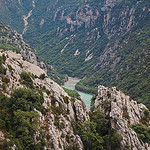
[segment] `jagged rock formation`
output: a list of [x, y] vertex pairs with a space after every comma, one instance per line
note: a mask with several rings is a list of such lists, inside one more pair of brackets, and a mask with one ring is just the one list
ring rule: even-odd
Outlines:
[[[0, 89], [5, 96], [9, 97], [11, 93], [11, 89], [14, 89], [26, 87], [21, 77], [22, 72], [27, 72], [30, 76], [33, 82], [33, 87], [37, 90], [41, 90], [43, 94], [44, 100], [43, 106], [45, 114], [36, 109], [33, 110], [38, 113], [40, 117], [40, 126], [39, 124], [40, 131], [37, 131], [34, 135], [34, 139], [35, 143], [40, 142], [40, 137], [47, 141], [48, 145], [45, 149], [63, 150], [67, 148], [71, 148], [73, 147], [77, 149], [83, 150], [84, 146], [82, 141], [79, 135], [75, 134], [72, 123], [73, 120], [78, 121], [81, 125], [86, 121], [90, 120], [85, 104], [82, 100], [74, 99], [68, 96], [66, 92], [56, 83], [47, 77], [46, 72], [39, 67], [24, 60], [21, 54], [17, 54], [9, 50], [9, 51], [0, 50], [0, 56], [5, 58], [5, 62], [2, 63], [2, 68], [6, 70], [6, 74], [1, 74], [0, 79]], [[121, 149], [125, 150], [129, 148], [135, 150], [149, 150], [150, 146], [146, 143], [143, 143], [138, 137], [135, 131], [133, 131], [130, 127], [132, 124], [141, 122], [144, 118], [145, 121], [145, 110], [148, 109], [142, 104], [138, 104], [116, 88], [106, 88], [103, 86], [99, 86], [98, 91], [98, 96], [96, 97], [94, 105], [95, 109], [99, 108], [106, 116], [110, 120], [111, 126], [115, 131], [123, 137], [121, 144], [122, 145]], [[0, 141], [4, 141], [6, 138], [9, 142], [9, 136], [2, 130], [0, 133]], [[5, 81], [4, 78], [6, 76], [9, 81], [4, 89], [3, 85]], [[149, 118], [147, 118], [147, 125], [150, 124]], [[13, 149], [15, 150], [15, 145], [13, 145]]]
[[17, 48], [20, 52], [23, 58], [30, 62], [31, 63], [37, 65], [43, 69], [47, 72], [47, 68], [46, 64], [42, 61], [38, 60], [37, 56], [36, 55], [36, 50], [31, 47], [30, 45], [25, 42], [21, 34], [18, 34], [17, 31], [14, 30], [8, 26], [6, 26], [2, 24], [0, 24], [0, 43], [4, 43], [12, 45]]
[[[31, 76], [33, 83], [34, 87], [38, 89], [45, 89], [46, 91], [43, 91], [44, 102], [43, 105], [44, 108], [46, 113], [44, 114], [43, 114], [37, 110], [35, 110], [40, 116], [40, 127], [42, 131], [42, 134], [41, 132], [37, 132], [34, 137], [36, 143], [37, 142], [38, 144], [38, 139], [35, 137], [40, 136], [46, 139], [48, 146], [46, 149], [63, 150], [66, 148], [74, 146], [78, 147], [78, 149], [83, 149], [83, 144], [79, 136], [74, 134], [74, 133], [71, 122], [72, 120], [73, 119], [82, 123], [83, 123], [87, 120], [89, 120], [89, 116], [85, 105], [83, 101], [81, 100], [75, 99], [71, 99], [57, 83], [48, 78], [46, 72], [39, 67], [24, 60], [21, 54], [16, 54], [15, 52], [9, 51], [0, 50], [0, 56], [5, 56], [6, 58], [5, 63], [1, 65], [6, 69], [6, 75], [2, 75], [7, 77], [10, 80], [5, 90], [2, 90], [2, 76], [0, 76], [0, 88], [4, 95], [5, 94], [8, 98], [11, 93], [11, 89], [23, 88], [25, 86], [22, 82], [21, 76], [20, 75], [23, 71], [28, 72]], [[0, 140], [4, 140], [4, 135], [1, 131], [0, 134]], [[45, 74], [44, 79], [39, 78], [41, 74]], [[55, 114], [59, 113], [56, 111], [61, 111], [59, 117]], [[49, 93], [45, 92], [49, 91]], [[56, 109], [59, 108], [59, 110]]]
[[[41, 60], [36, 54], [36, 50], [24, 41], [24, 40], [21, 34], [19, 34], [14, 30], [8, 26], [6, 26], [2, 24], [0, 24], [0, 43], [2, 47], [2, 48], [11, 49], [12, 45], [14, 49], [14, 50], [20, 52], [23, 58], [30, 62], [31, 63], [37, 65], [41, 68], [46, 72], [47, 72], [48, 76], [58, 83], [61, 84], [64, 82], [63, 80], [51, 65], [45, 64], [45, 62], [41, 61]], [[4, 48], [3, 44], [6, 45]], [[7, 46], [8, 44], [8, 48]]]
[[[129, 127], [133, 124], [138, 123], [145, 117], [144, 111], [147, 110], [146, 106], [142, 104], [139, 104], [135, 101], [131, 100], [129, 96], [126, 95], [115, 87], [109, 88], [103, 86], [99, 86], [98, 89], [98, 96], [96, 97], [94, 105], [96, 109], [98, 108], [105, 114], [110, 118], [111, 126], [115, 131], [123, 137], [123, 141], [121, 143], [122, 147], [120, 148], [123, 150], [129, 149], [138, 150], [149, 150], [150, 148], [150, 147], [147, 143], [143, 143], [138, 137], [136, 133]], [[149, 126], [150, 122], [149, 117], [147, 120], [147, 123]]]
[[21, 35], [19, 34], [14, 30], [7, 26], [5, 26], [1, 24], [0, 25], [0, 42], [2, 42], [13, 45], [14, 46], [19, 49], [22, 56], [30, 62], [37, 65], [37, 59], [35, 54], [36, 52], [29, 44], [25, 43], [25, 42]]

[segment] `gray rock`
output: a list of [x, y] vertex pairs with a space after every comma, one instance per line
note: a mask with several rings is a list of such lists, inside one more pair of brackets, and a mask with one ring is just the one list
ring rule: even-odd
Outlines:
[[[48, 145], [47, 149], [45, 146], [45, 149], [50, 150], [63, 150], [67, 148], [74, 146], [79, 148], [77, 149], [83, 150], [83, 144], [80, 137], [74, 133], [72, 125], [72, 120], [78, 121], [83, 124], [86, 120], [89, 120], [89, 116], [85, 105], [83, 101], [78, 99], [72, 100], [71, 99], [65, 91], [56, 83], [52, 80], [48, 78], [46, 73], [46, 72], [36, 65], [24, 60], [21, 54], [16, 54], [15, 52], [11, 51], [6, 51], [0, 50], [0, 56], [4, 55], [6, 56], [6, 60], [4, 66], [7, 69], [6, 74], [10, 80], [10, 81], [5, 92], [3, 90], [3, 94], [9, 97], [11, 93], [11, 89], [15, 89], [25, 87], [25, 85], [21, 84], [21, 79], [20, 75], [22, 71], [25, 71], [37, 77], [37, 78], [33, 78], [32, 79], [34, 86], [38, 88], [42, 88], [45, 87], [49, 92], [50, 93], [43, 92], [44, 101], [43, 105], [46, 113], [44, 114], [35, 109], [35, 111], [39, 113], [40, 119], [40, 127], [42, 131], [43, 132], [38, 132], [34, 135], [34, 139], [37, 144], [39, 142], [37, 137], [45, 138], [48, 144]], [[56, 113], [53, 109], [58, 108], [61, 110], [61, 114], [59, 114], [59, 118], [58, 119]], [[46, 75], [47, 76], [43, 80], [39, 78], [38, 78], [42, 73]], [[4, 136], [1, 131], [0, 134], [0, 138], [1, 138], [5, 137]], [[2, 85], [2, 81], [0, 76], [0, 85]], [[68, 100], [68, 102], [65, 101], [65, 96]], [[8, 66], [11, 66], [12, 69], [9, 69]], [[69, 142], [66, 137], [69, 137]], [[15, 150], [15, 145], [14, 148]]]
[[[98, 95], [95, 101], [95, 108], [99, 108], [103, 113], [110, 117], [111, 125], [112, 128], [119, 134], [123, 137], [123, 141], [121, 143], [122, 146], [121, 147], [122, 150], [126, 150], [128, 146], [134, 150], [149, 150], [150, 148], [150, 147], [147, 143], [143, 143], [138, 137], [136, 133], [129, 126], [135, 123], [139, 123], [142, 118], [144, 117], [144, 113], [145, 109], [147, 109], [145, 105], [141, 104], [137, 104], [137, 102], [129, 99], [131, 98], [122, 92], [121, 91], [116, 89], [116, 87], [108, 88], [103, 86], [99, 86], [98, 89]], [[149, 121], [148, 124], [150, 123]]]

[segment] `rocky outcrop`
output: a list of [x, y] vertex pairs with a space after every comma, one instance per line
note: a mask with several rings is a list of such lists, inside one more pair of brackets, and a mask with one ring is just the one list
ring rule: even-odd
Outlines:
[[21, 34], [19, 34], [14, 30], [8, 26], [6, 26], [2, 24], [0, 24], [0, 43], [4, 43], [3, 42], [14, 46], [15, 47], [19, 50], [23, 58], [30, 62], [31, 63], [37, 65], [41, 68], [44, 69], [47, 73], [47, 68], [46, 64], [42, 61], [38, 60], [37, 56], [36, 55], [36, 50], [31, 47], [30, 45], [25, 42]]
[[[80, 137], [74, 133], [72, 125], [72, 120], [75, 120], [81, 122], [79, 123], [83, 123], [87, 120], [89, 120], [89, 116], [87, 110], [83, 101], [82, 100], [74, 99], [68, 96], [68, 94], [56, 83], [47, 77], [47, 76], [46, 72], [39, 67], [24, 60], [21, 54], [16, 54], [15, 52], [9, 51], [0, 50], [0, 56], [5, 56], [6, 58], [5, 62], [3, 66], [6, 70], [6, 75], [2, 75], [7, 77], [10, 80], [5, 90], [2, 90], [2, 76], [0, 76], [0, 85], [1, 89], [5, 95], [9, 97], [11, 93], [11, 89], [15, 89], [25, 87], [20, 76], [20, 74], [24, 71], [29, 73], [32, 79], [34, 87], [36, 87], [36, 89], [42, 89], [43, 93], [44, 101], [43, 105], [45, 113], [43, 114], [37, 110], [35, 108], [35, 110], [40, 116], [40, 128], [42, 132], [36, 133], [34, 137], [36, 143], [37, 141], [38, 143], [38, 137], [44, 138], [47, 142], [49, 146], [45, 149], [63, 150], [67, 148], [76, 147], [81, 150], [83, 149], [83, 144]], [[45, 74], [45, 76], [42, 80], [40, 77], [41, 74]], [[3, 138], [3, 134], [4, 133], [0, 132], [0, 137]]]
[[[127, 6], [125, 6], [120, 12], [118, 15], [112, 8], [104, 11], [105, 13], [104, 18], [104, 22], [103, 26], [104, 32], [107, 36], [109, 40], [112, 36], [118, 35], [129, 32], [136, 24], [135, 21], [135, 10], [134, 8], [130, 8]], [[116, 7], [116, 9], [120, 9], [118, 8]], [[118, 23], [118, 24], [116, 23], [117, 21]]]
[[[99, 15], [100, 15], [98, 10], [96, 9], [94, 9], [88, 5], [87, 5], [83, 8], [79, 7], [79, 9], [77, 11], [75, 16], [73, 17], [76, 19], [73, 19], [69, 16], [66, 17], [66, 20], [67, 24], [71, 24], [71, 28], [77, 28], [76, 27], [78, 28], [84, 24], [85, 24], [85, 28], [90, 28], [90, 27], [95, 25], [97, 18], [98, 20]], [[69, 29], [71, 30], [73, 29]]]
[[[121, 143], [122, 147], [120, 148], [123, 150], [127, 150], [125, 149], [130, 148], [134, 150], [149, 150], [150, 148], [150, 147], [147, 143], [143, 143], [138, 137], [135, 131], [134, 131], [129, 127], [133, 124], [138, 123], [145, 117], [144, 111], [147, 110], [146, 106], [142, 104], [139, 104], [135, 101], [131, 100], [129, 96], [126, 95], [115, 87], [109, 88], [103, 86], [99, 86], [98, 89], [98, 96], [96, 97], [94, 105], [95, 105], [95, 108], [98, 108], [105, 114], [110, 118], [111, 126], [115, 131], [123, 137], [123, 141]], [[148, 118], [147, 125], [149, 125], [150, 123], [149, 119]]]
[[2, 131], [0, 131], [0, 141], [6, 140], [5, 139], [5, 137]]
[[4, 42], [8, 44], [10, 44], [14, 46], [19, 49], [22, 56], [30, 62], [37, 65], [37, 61], [35, 53], [36, 51], [32, 49], [30, 45], [26, 43], [25, 42], [20, 34], [19, 34], [14, 30], [7, 26], [5, 26], [1, 24], [0, 27], [0, 42]]

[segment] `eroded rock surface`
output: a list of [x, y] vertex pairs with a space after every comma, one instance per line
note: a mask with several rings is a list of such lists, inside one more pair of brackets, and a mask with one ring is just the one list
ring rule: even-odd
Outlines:
[[7, 26], [1, 25], [0, 28], [0, 41], [3, 42], [10, 44], [16, 47], [20, 50], [21, 55], [25, 58], [30, 62], [37, 65], [37, 59], [35, 53], [36, 51], [32, 49], [30, 45], [26, 43], [25, 42], [20, 34], [19, 34], [14, 30]]
[[[144, 111], [147, 110], [146, 106], [142, 104], [139, 104], [135, 101], [131, 100], [129, 96], [126, 95], [115, 87], [110, 88], [102, 86], [99, 86], [98, 89], [98, 96], [96, 97], [95, 104], [95, 108], [98, 108], [105, 114], [110, 118], [111, 123], [111, 127], [119, 134], [123, 137], [123, 141], [121, 142], [122, 148], [122, 150], [126, 150], [128, 146], [134, 150], [149, 150], [150, 148], [150, 147], [147, 143], [143, 143], [138, 137], [136, 133], [129, 127], [133, 124], [138, 123], [145, 117]], [[147, 124], [149, 125], [150, 123], [149, 118]]]
[[[0, 56], [5, 56], [6, 58], [5, 62], [3, 66], [6, 70], [6, 75], [10, 80], [5, 91], [4, 89], [2, 93], [9, 97], [11, 93], [10, 89], [14, 89], [26, 87], [22, 82], [20, 75], [23, 71], [28, 72], [31, 76], [33, 83], [34, 87], [36, 87], [36, 89], [43, 89], [42, 91], [44, 99], [43, 108], [44, 106], [45, 113], [43, 114], [37, 110], [35, 110], [40, 116], [40, 128], [42, 131], [42, 133], [36, 133], [35, 138], [34, 136], [35, 142], [38, 142], [38, 138], [39, 136], [43, 138], [48, 142], [48, 146], [46, 149], [51, 150], [49, 149], [58, 150], [63, 150], [66, 148], [72, 147], [76, 147], [81, 150], [83, 149], [83, 144], [80, 137], [74, 133], [72, 125], [72, 120], [75, 120], [80, 122], [83, 123], [88, 120], [89, 120], [89, 116], [87, 110], [83, 101], [82, 100], [74, 99], [68, 96], [68, 94], [56, 83], [52, 80], [48, 78], [46, 72], [39, 67], [24, 60], [21, 54], [16, 54], [15, 52], [9, 51], [0, 50]], [[2, 90], [2, 76], [0, 76], [0, 86]], [[45, 74], [45, 78], [43, 79], [39, 78], [41, 74]], [[4, 133], [0, 132], [0, 137], [3, 138], [3, 134]]]

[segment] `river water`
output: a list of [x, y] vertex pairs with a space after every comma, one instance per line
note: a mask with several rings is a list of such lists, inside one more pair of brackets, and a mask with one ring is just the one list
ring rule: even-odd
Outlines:
[[[88, 110], [90, 110], [90, 107], [91, 99], [93, 96], [93, 95], [82, 92], [76, 90], [79, 94], [81, 98], [84, 102]], [[68, 89], [75, 90], [75, 87], [76, 83], [80, 81], [80, 79], [74, 78], [69, 77], [69, 80], [65, 83], [63, 87]]]

